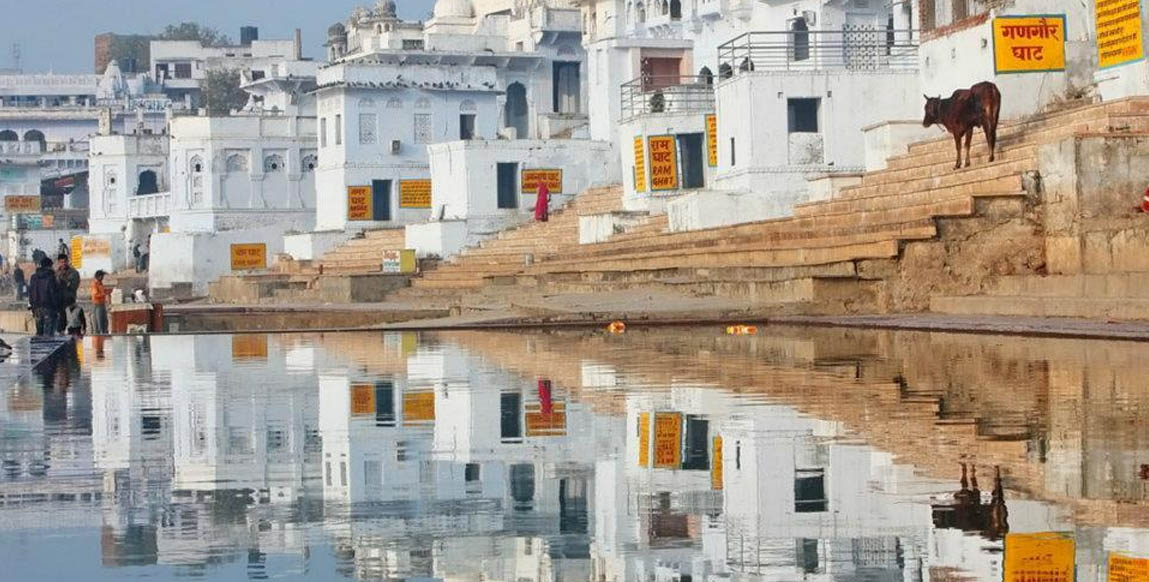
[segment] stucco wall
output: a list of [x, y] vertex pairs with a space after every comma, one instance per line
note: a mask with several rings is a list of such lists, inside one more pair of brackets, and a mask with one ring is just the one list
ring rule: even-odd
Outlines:
[[277, 254], [283, 252], [283, 231], [277, 227], [241, 231], [233, 230], [214, 233], [199, 233], [177, 232], [152, 234], [150, 243], [149, 289], [166, 289], [180, 283], [191, 283], [194, 294], [202, 296], [207, 294], [208, 284], [225, 274], [231, 273], [230, 255], [230, 244], [266, 243], [268, 268], [273, 265]]

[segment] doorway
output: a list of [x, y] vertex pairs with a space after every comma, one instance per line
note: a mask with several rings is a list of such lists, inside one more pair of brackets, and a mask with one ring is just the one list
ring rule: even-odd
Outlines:
[[525, 86], [518, 82], [509, 84], [506, 91], [506, 102], [504, 108], [504, 117], [505, 127], [515, 129], [515, 139], [527, 139], [529, 127], [528, 117], [529, 107], [527, 99]]
[[677, 134], [677, 144], [680, 158], [682, 189], [696, 189], [705, 187], [705, 177], [704, 170], [706, 162], [704, 155], [704, 134], [700, 133]]
[[387, 221], [391, 220], [391, 200], [392, 180], [372, 180], [372, 218], [376, 221]]
[[553, 112], [571, 114], [580, 112], [580, 93], [581, 89], [580, 78], [580, 64], [576, 62], [554, 62], [553, 67]]
[[518, 208], [518, 178], [518, 163], [497, 163], [497, 208], [502, 209], [514, 209]]

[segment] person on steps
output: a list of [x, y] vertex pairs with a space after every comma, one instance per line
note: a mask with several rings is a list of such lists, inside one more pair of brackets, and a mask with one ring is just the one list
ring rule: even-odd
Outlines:
[[101, 270], [97, 270], [91, 283], [91, 296], [93, 305], [92, 316], [92, 333], [95, 335], [106, 335], [108, 332], [108, 318], [107, 305], [110, 291], [103, 281], [106, 275], [105, 271]]
[[19, 263], [16, 263], [13, 273], [13, 279], [15, 288], [16, 298], [17, 301], [23, 301], [25, 294], [25, 289], [26, 283], [25, 274]]
[[57, 268], [57, 280], [59, 291], [59, 307], [57, 323], [57, 332], [64, 332], [67, 322], [65, 310], [68, 306], [76, 302], [81, 279], [78, 271], [71, 267], [68, 256], [62, 253], [58, 255]]
[[534, 217], [537, 222], [547, 222], [549, 218], [549, 189], [544, 182], [540, 180], [537, 187], [537, 198], [534, 210]]
[[53, 272], [51, 259], [44, 257], [38, 269], [30, 278], [28, 291], [30, 304], [36, 323], [36, 335], [42, 337], [49, 337], [55, 335], [57, 327], [56, 321], [59, 310], [59, 293], [56, 273]]

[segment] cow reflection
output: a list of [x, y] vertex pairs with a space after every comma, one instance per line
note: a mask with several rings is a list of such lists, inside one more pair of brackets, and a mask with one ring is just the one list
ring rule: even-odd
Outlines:
[[994, 479], [990, 502], [983, 504], [977, 477], [977, 466], [968, 467], [962, 462], [961, 469], [960, 489], [954, 495], [954, 502], [950, 504], [937, 504], [932, 506], [933, 521], [936, 528], [943, 529], [957, 529], [967, 532], [979, 533], [990, 539], [1000, 539], [1009, 531], [1008, 520], [1008, 512], [1004, 499], [1000, 467], [994, 467]]

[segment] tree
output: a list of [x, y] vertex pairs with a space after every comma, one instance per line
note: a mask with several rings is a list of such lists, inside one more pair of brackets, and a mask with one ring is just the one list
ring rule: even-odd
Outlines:
[[248, 94], [240, 88], [241, 80], [240, 70], [231, 69], [215, 69], [207, 71], [201, 85], [204, 106], [207, 110], [208, 114], [214, 116], [229, 115], [232, 110], [241, 109], [246, 103], [248, 99]]
[[163, 31], [157, 37], [162, 40], [191, 40], [198, 41], [206, 46], [224, 46], [232, 44], [230, 38], [216, 29], [193, 22], [183, 22], [175, 25], [167, 25]]

